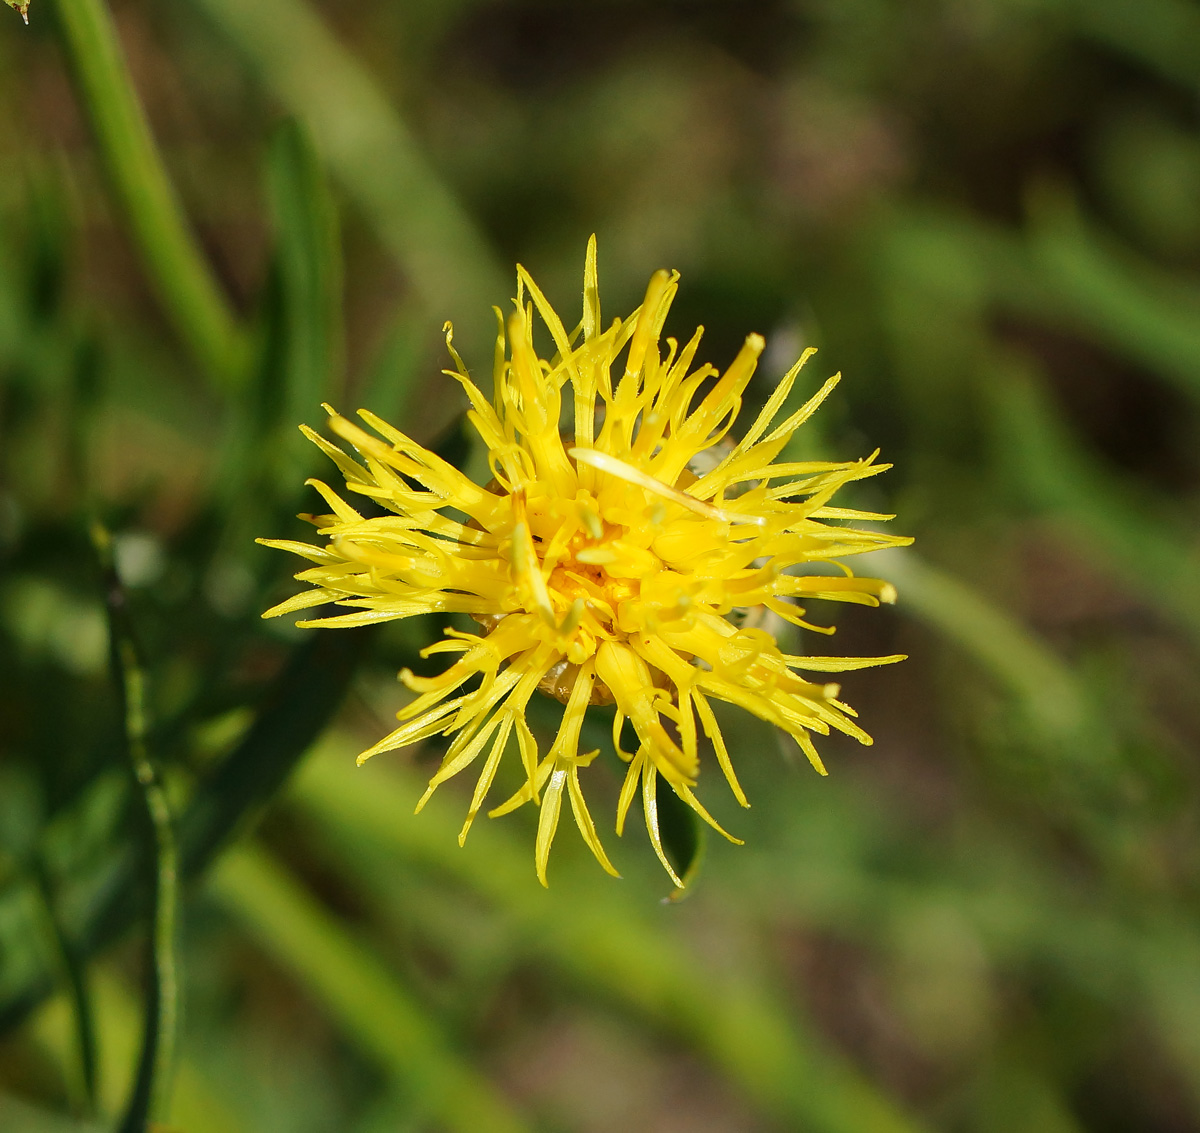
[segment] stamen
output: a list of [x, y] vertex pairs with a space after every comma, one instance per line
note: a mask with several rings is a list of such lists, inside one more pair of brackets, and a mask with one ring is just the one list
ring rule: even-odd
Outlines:
[[591, 538], [595, 540], [603, 539], [604, 527], [599, 513], [589, 505], [581, 503], [578, 509], [580, 518]]

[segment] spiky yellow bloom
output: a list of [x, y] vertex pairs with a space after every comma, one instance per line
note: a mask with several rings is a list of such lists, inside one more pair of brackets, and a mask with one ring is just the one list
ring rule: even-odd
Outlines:
[[[460, 655], [437, 677], [400, 676], [417, 697], [398, 714], [402, 724], [358, 760], [441, 734], [454, 737], [417, 810], [440, 784], [483, 759], [459, 842], [464, 841], [513, 739], [524, 769], [525, 783], [493, 816], [531, 802], [540, 808], [534, 860], [541, 883], [565, 796], [586, 844], [606, 870], [615, 875], [583, 796], [579, 773], [599, 752], [578, 750], [587, 706], [614, 703], [613, 747], [628, 766], [616, 811], [618, 835], [638, 787], [652, 846], [676, 885], [682, 885], [661, 844], [656, 801], [658, 776], [709, 824], [725, 834], [694, 794], [704, 733], [738, 803], [748, 807], [711, 704], [713, 699], [739, 706], [793, 736], [818, 772], [826, 773], [810, 736], [835, 729], [870, 744], [834, 684], [809, 682], [793, 671], [826, 673], [902, 659], [793, 656], [782, 652], [773, 635], [752, 624], [764, 613], [817, 632], [796, 600], [817, 598], [871, 605], [895, 600], [888, 582], [854, 576], [840, 558], [909, 541], [846, 526], [845, 522], [892, 518], [829, 505], [839, 487], [887, 469], [872, 456], [858, 462], [773, 462], [839, 379], [832, 378], [802, 407], [774, 425], [811, 350], [787, 373], [738, 443], [727, 441], [765, 340], [751, 334], [723, 375], [707, 364], [693, 367], [703, 328], [684, 345], [660, 337], [679, 277], [660, 270], [651, 279], [642, 305], [626, 319], [601, 324], [594, 237], [587, 250], [581, 324], [570, 333], [525, 270], [519, 267], [515, 310], [499, 324], [491, 402], [475, 385], [445, 332], [457, 379], [470, 401], [469, 418], [487, 450], [492, 481], [485, 487], [368, 411], [359, 411], [377, 438], [330, 410], [330, 430], [358, 451], [359, 461], [305, 427], [304, 433], [337, 464], [349, 491], [369, 498], [393, 514], [366, 518], [323, 482], [311, 481], [333, 512], [312, 519], [326, 545], [262, 539], [316, 563], [295, 577], [313, 586], [265, 613], [269, 617], [334, 602], [354, 611], [298, 624], [339, 628], [433, 612], [470, 614], [481, 632], [454, 630], [424, 652]], [[526, 719], [527, 704], [540, 688], [565, 704], [557, 735], [544, 755]], [[535, 311], [555, 344], [553, 360], [539, 358], [533, 339]], [[622, 751], [619, 738], [627, 720], [637, 735], [636, 751]]]

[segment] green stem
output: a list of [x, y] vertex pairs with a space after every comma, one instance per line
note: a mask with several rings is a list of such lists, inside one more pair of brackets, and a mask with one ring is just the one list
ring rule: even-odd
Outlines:
[[109, 13], [102, 0], [55, 0], [59, 36], [72, 70], [83, 109], [89, 119], [119, 209], [161, 301], [181, 338], [205, 373], [225, 387], [241, 376], [243, 345], [237, 325], [195, 239], [167, 175], [133, 84]]
[[92, 527], [92, 538], [102, 562], [110, 635], [112, 666], [121, 708], [125, 744], [132, 771], [140, 793], [152, 837], [148, 862], [150, 869], [152, 926], [149, 947], [151, 976], [146, 998], [144, 1038], [135, 1083], [124, 1115], [118, 1128], [119, 1133], [142, 1133], [150, 1118], [165, 1119], [168, 1108], [178, 1024], [178, 985], [176, 955], [176, 928], [178, 897], [178, 875], [176, 841], [166, 793], [147, 747], [148, 723], [144, 673], [134, 643], [125, 594], [113, 567], [110, 534], [97, 522]]

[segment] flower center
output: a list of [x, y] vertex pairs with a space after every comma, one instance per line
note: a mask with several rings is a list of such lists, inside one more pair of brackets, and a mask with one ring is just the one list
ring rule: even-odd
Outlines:
[[[642, 619], [643, 582], [662, 573], [665, 563], [650, 549], [656, 534], [655, 521], [662, 522], [662, 504], [637, 488], [602, 509], [590, 492], [581, 490], [572, 502], [530, 500], [526, 512], [532, 555], [522, 564], [520, 519], [514, 537], [514, 573], [523, 607], [528, 613], [537, 610], [555, 631], [562, 654], [541, 683], [542, 690], [566, 703], [581, 665], [594, 655], [602, 641], [622, 640]], [[592, 704], [612, 704], [614, 697], [603, 681], [596, 680], [591, 695]]]

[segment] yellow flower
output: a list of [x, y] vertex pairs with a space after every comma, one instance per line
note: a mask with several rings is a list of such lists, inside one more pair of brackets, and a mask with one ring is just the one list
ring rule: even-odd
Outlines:
[[[605, 870], [615, 875], [583, 796], [579, 774], [599, 752], [579, 752], [580, 732], [589, 704], [614, 704], [613, 747], [628, 767], [616, 810], [618, 835], [639, 786], [650, 841], [676, 885], [683, 885], [664, 852], [655, 804], [658, 778], [727, 838], [693, 792], [700, 770], [703, 732], [738, 803], [748, 807], [710, 701], [734, 704], [792, 735], [819, 773], [826, 774], [810, 735], [835, 729], [870, 744], [834, 684], [805, 681], [793, 671], [824, 673], [901, 660], [787, 655], [761, 624], [781, 620], [825, 634], [833, 630], [808, 623], [797, 600], [818, 598], [869, 605], [895, 600], [888, 582], [854, 576], [841, 557], [910, 541], [846, 526], [844, 521], [892, 518], [829, 505], [837, 488], [887, 469], [874, 461], [772, 463], [837, 382], [834, 376], [802, 407], [774, 425], [811, 350], [786, 374], [740, 441], [727, 441], [765, 340], [751, 334], [725, 373], [694, 362], [702, 330], [683, 346], [660, 338], [679, 275], [656, 272], [638, 311], [602, 326], [593, 238], [587, 249], [581, 324], [570, 333], [525, 270], [519, 267], [515, 310], [500, 322], [491, 402], [472, 381], [445, 328], [457, 379], [470, 402], [469, 418], [487, 450], [492, 481], [485, 487], [370, 412], [359, 411], [376, 438], [328, 408], [331, 431], [358, 451], [359, 461], [305, 427], [303, 432], [336, 463], [350, 492], [367, 497], [392, 514], [365, 517], [325, 483], [311, 480], [333, 513], [312, 518], [325, 545], [262, 539], [316, 564], [295, 577], [313, 587], [265, 612], [266, 618], [334, 602], [354, 611], [298, 624], [339, 628], [433, 612], [470, 614], [479, 633], [454, 630], [424, 652], [460, 655], [437, 677], [400, 676], [417, 697], [398, 714], [402, 724], [358, 760], [441, 734], [454, 737], [417, 810], [440, 784], [483, 759], [459, 843], [483, 805], [505, 752], [514, 745], [524, 766], [525, 784], [490, 815], [501, 815], [531, 801], [540, 808], [535, 851], [536, 876], [545, 884], [548, 855], [565, 797], [583, 838]], [[526, 707], [539, 688], [565, 705], [556, 737], [544, 755], [526, 719]], [[553, 360], [540, 359], [534, 344], [535, 311], [555, 344]], [[619, 738], [627, 720], [638, 737], [635, 752], [622, 751]]]

